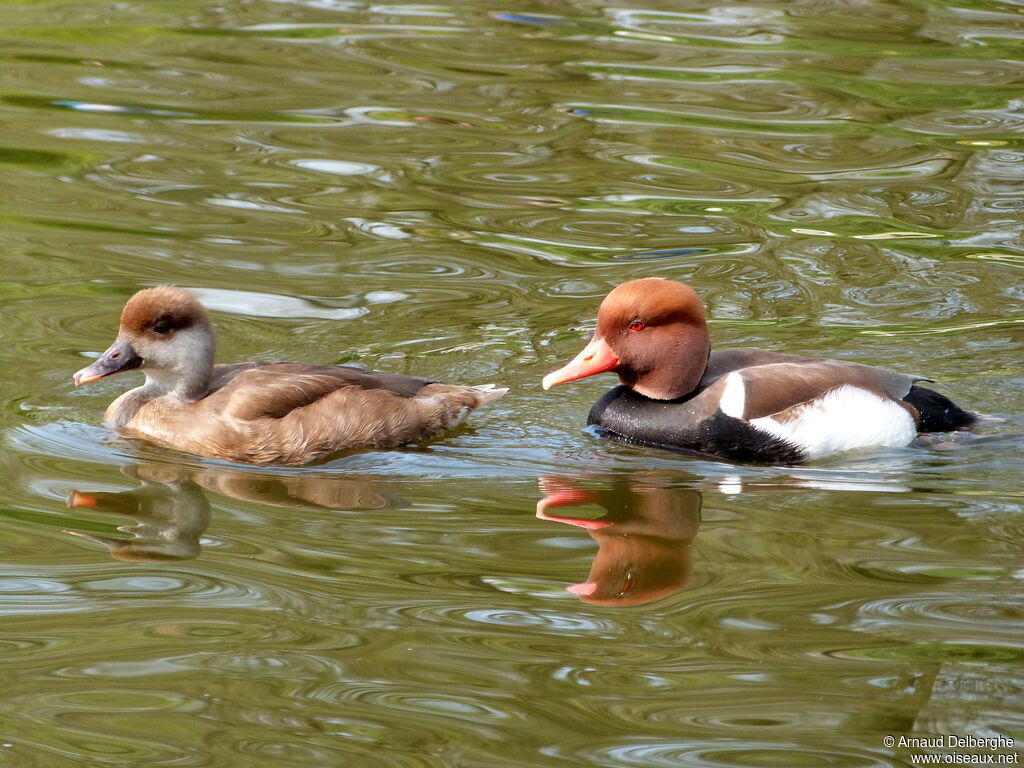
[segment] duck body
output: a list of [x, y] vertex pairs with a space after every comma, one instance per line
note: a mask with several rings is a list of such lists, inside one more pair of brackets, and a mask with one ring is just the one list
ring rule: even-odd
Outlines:
[[545, 387], [604, 371], [619, 372], [621, 384], [605, 394], [592, 408], [587, 421], [606, 435], [627, 442], [705, 454], [736, 461], [781, 464], [792, 464], [860, 448], [906, 446], [922, 431], [948, 431], [970, 426], [977, 418], [937, 392], [916, 385], [925, 378], [856, 363], [749, 349], [711, 351], [702, 304], [690, 287], [679, 283], [654, 278], [629, 282], [613, 290], [602, 305], [595, 337], [573, 362], [545, 378]]
[[349, 449], [388, 448], [431, 439], [458, 425], [470, 410], [501, 397], [507, 390], [488, 385], [476, 386], [449, 385], [422, 378], [342, 366], [330, 366], [289, 362], [251, 362], [214, 366], [212, 325], [205, 310], [193, 296], [180, 288], [163, 286], [139, 292], [126, 304], [117, 341], [93, 364], [75, 374], [76, 385], [138, 367], [148, 376], [145, 384], [122, 394], [106, 409], [105, 420], [120, 430], [171, 448], [211, 458], [261, 465], [303, 465]]
[[421, 378], [341, 366], [325, 366], [285, 362], [251, 363], [214, 366], [211, 391], [194, 402], [169, 395], [151, 397], [144, 386], [124, 393], [107, 408], [104, 421], [125, 432], [189, 453], [236, 462], [263, 465], [301, 465], [349, 449], [390, 448], [434, 438], [457, 426], [471, 409], [502, 394], [492, 388], [448, 385]]
[[973, 420], [941, 395], [914, 384], [924, 378], [854, 363], [743, 349], [711, 352], [707, 371], [694, 394], [666, 401], [646, 397], [627, 386], [614, 387], [594, 405], [588, 417], [588, 425], [595, 425], [617, 439], [648, 445], [687, 450], [734, 460], [760, 463], [793, 464], [857, 448], [906, 446], [920, 431], [920, 413], [915, 405], [940, 399], [964, 416], [948, 420], [947, 429], [957, 429]]

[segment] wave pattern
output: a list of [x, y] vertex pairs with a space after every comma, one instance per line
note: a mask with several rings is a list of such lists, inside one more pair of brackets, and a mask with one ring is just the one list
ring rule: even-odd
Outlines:
[[[663, 2], [371, 4], [334, 0], [169, 4], [56, 1], [5, 10], [0, 191], [0, 465], [1, 767], [368, 765], [399, 768], [602, 766], [905, 765], [905, 756], [882, 747], [886, 733], [1015, 733], [1021, 720], [1020, 559], [1021, 524], [1022, 248], [1020, 14], [1003, 2], [680, 4]], [[690, 280], [707, 300], [715, 342], [842, 357], [929, 376], [957, 400], [1007, 420], [983, 432], [796, 469], [740, 467], [606, 443], [580, 430], [603, 381], [543, 395], [538, 379], [577, 352], [610, 285], [647, 274]], [[122, 301], [139, 287], [166, 282], [193, 287], [215, 311], [222, 360], [299, 358], [511, 386], [512, 393], [445, 441], [391, 452], [369, 452], [296, 473], [225, 466], [124, 439], [98, 425], [104, 405], [127, 386], [117, 377], [74, 391], [68, 377], [112, 341]], [[700, 518], [683, 538], [658, 529], [614, 538], [533, 515], [550, 477], [624, 499], [621, 514], [658, 490], [670, 512], [680, 492]], [[644, 604], [614, 609], [565, 588], [621, 567], [627, 583], [645, 576], [644, 546], [689, 557], [687, 577]], [[110, 506], [65, 505], [71, 491], [112, 501]]]

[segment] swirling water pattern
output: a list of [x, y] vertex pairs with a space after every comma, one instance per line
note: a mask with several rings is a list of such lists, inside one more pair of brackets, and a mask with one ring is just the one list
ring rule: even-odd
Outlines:
[[[907, 766], [908, 753], [883, 747], [886, 733], [1022, 734], [1021, 621], [1024, 267], [1021, 115], [1024, 21], [1014, 3], [979, 0], [725, 4], [637, 2], [385, 4], [324, 0], [3, 4], [0, 221], [0, 462], [0, 541], [0, 767], [83, 766], [599, 766]], [[541, 394], [538, 379], [577, 351], [609, 286], [645, 274], [690, 280], [708, 301], [715, 342], [826, 354], [928, 375], [960, 402], [1007, 419], [981, 434], [793, 469], [739, 467], [608, 444], [579, 429], [604, 380]], [[365, 365], [460, 382], [500, 381], [513, 391], [443, 442], [396, 451], [363, 453], [303, 471], [256, 470], [193, 459], [117, 437], [98, 425], [103, 406], [127, 385], [121, 378], [73, 391], [68, 376], [111, 340], [121, 302], [136, 289], [166, 281], [192, 287], [216, 313], [222, 360], [290, 358]], [[535, 508], [562, 488], [579, 507]]]

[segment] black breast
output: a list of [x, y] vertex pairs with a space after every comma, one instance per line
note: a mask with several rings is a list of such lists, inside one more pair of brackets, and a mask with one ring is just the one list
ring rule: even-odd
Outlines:
[[807, 459], [805, 453], [797, 446], [755, 428], [745, 421], [725, 414], [718, 410], [708, 416], [691, 397], [665, 401], [650, 399], [625, 386], [618, 386], [606, 393], [593, 407], [588, 417], [588, 425], [596, 425], [610, 437], [621, 441], [677, 451], [705, 454], [740, 462], [779, 464], [795, 464]]

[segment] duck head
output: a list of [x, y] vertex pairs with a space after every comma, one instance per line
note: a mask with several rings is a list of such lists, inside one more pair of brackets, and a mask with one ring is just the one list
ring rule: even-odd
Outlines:
[[206, 310], [196, 298], [183, 289], [172, 286], [161, 286], [138, 291], [124, 307], [116, 340], [95, 362], [75, 373], [73, 378], [76, 386], [129, 370], [140, 369], [147, 376], [146, 387], [155, 395], [174, 394], [185, 399], [194, 400], [206, 395], [212, 373], [215, 351], [215, 342], [212, 323]]
[[546, 390], [552, 386], [604, 372], [617, 372], [621, 383], [650, 398], [668, 401], [689, 394], [697, 387], [706, 368], [710, 347], [705, 308], [695, 291], [685, 284], [658, 278], [645, 278], [624, 283], [610, 292], [600, 306], [595, 334], [582, 351], [568, 364], [544, 377], [542, 387]]

